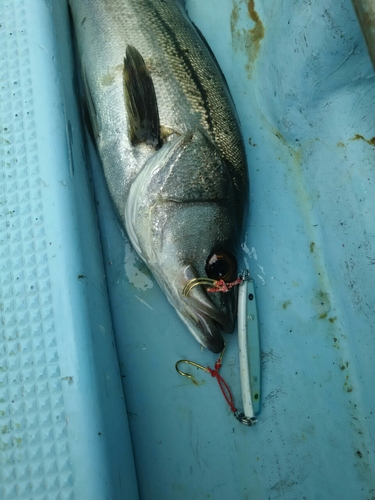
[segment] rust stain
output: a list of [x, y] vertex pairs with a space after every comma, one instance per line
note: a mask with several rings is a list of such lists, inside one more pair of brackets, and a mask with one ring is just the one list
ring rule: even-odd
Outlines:
[[359, 134], [355, 134], [355, 136], [351, 139], [352, 141], [357, 140], [362, 140], [366, 142], [370, 145], [375, 147], [375, 137], [370, 138], [372, 139], [367, 139], [363, 136]]
[[254, 0], [249, 0], [248, 3], [248, 10], [249, 16], [253, 21], [255, 23], [255, 27], [251, 30], [249, 31], [252, 33], [254, 42], [260, 43], [264, 36], [264, 26], [258, 14], [255, 10], [255, 5]]
[[[230, 20], [233, 45], [234, 49], [240, 49], [247, 54], [248, 63], [246, 65], [249, 79], [251, 77], [254, 64], [257, 58], [260, 48], [261, 42], [264, 37], [265, 30], [262, 22], [258, 14], [255, 9], [255, 0], [249, 0], [246, 2], [243, 0], [233, 0], [233, 7]], [[239, 28], [239, 23], [241, 16], [241, 6], [246, 3], [248, 16], [255, 25], [250, 29]]]
[[247, 69], [251, 76], [252, 65], [255, 61], [258, 55], [260, 48], [261, 41], [264, 37], [264, 26], [258, 14], [255, 10], [255, 5], [254, 0], [248, 0], [248, 10], [249, 16], [255, 24], [254, 28], [248, 31], [248, 37], [250, 44], [248, 49], [249, 63], [247, 66]]
[[231, 15], [230, 23], [231, 27], [231, 31], [232, 35], [235, 33], [237, 22], [238, 24], [239, 18], [239, 8], [237, 4], [235, 3], [234, 3]]

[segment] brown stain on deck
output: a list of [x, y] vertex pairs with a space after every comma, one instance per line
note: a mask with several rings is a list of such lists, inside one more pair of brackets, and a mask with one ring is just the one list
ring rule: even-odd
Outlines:
[[241, 4], [245, 3], [243, 0], [233, 0], [233, 5], [230, 23], [234, 50], [240, 49], [247, 54], [248, 63], [246, 65], [246, 69], [248, 73], [248, 77], [251, 78], [254, 64], [258, 56], [262, 40], [264, 37], [265, 29], [259, 15], [255, 9], [255, 0], [249, 0], [246, 2], [248, 16], [254, 25], [251, 30], [238, 27], [241, 15]]
[[352, 141], [357, 140], [362, 140], [366, 142], [370, 145], [374, 147], [375, 147], [375, 137], [370, 138], [372, 139], [367, 139], [363, 136], [359, 134], [355, 134], [355, 136], [351, 139]]
[[259, 51], [261, 41], [264, 37], [264, 26], [258, 14], [255, 10], [255, 4], [254, 0], [248, 0], [248, 10], [249, 16], [253, 21], [255, 23], [255, 27], [250, 31], [252, 40], [255, 46], [256, 56]]

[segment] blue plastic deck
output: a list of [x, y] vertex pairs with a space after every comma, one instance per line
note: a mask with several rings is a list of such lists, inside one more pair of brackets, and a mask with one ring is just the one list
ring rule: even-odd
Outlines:
[[[136, 472], [141, 500], [239, 499], [244, 500], [373, 500], [375, 496], [374, 376], [375, 348], [375, 176], [375, 86], [374, 71], [350, 0], [307, 1], [186, 0], [189, 15], [204, 34], [225, 75], [239, 115], [247, 151], [251, 186], [249, 217], [242, 259], [255, 281], [262, 356], [261, 410], [256, 426], [248, 428], [235, 421], [214, 379], [201, 370], [194, 373], [199, 386], [176, 374], [174, 363], [183, 357], [212, 367], [217, 357], [198, 347], [132, 248], [114, 212], [93, 146], [86, 156], [83, 126], [79, 119], [79, 98], [71, 58], [71, 41], [65, 0], [19, 0], [0, 2], [1, 70], [0, 284], [0, 499], [137, 499]], [[228, 336], [222, 372], [233, 392], [235, 403], [241, 408], [236, 335]], [[91, 190], [89, 163], [96, 191]]]
[[[116, 339], [128, 410], [141, 498], [148, 499], [282, 499], [286, 500], [369, 499], [375, 496], [374, 443], [374, 248], [374, 148], [368, 141], [375, 136], [374, 99], [374, 72], [350, 1], [311, 2], [263, 2], [231, 1], [193, 1], [187, 2], [189, 14], [206, 37], [226, 77], [239, 114], [247, 150], [251, 185], [251, 199], [244, 256], [256, 286], [262, 350], [262, 408], [256, 426], [249, 429], [234, 420], [215, 382], [207, 373], [197, 371], [198, 387], [175, 373], [174, 363], [182, 357], [213, 366], [216, 357], [201, 350], [182, 325], [141, 262], [135, 257], [104, 193], [100, 200], [103, 244]], [[227, 336], [227, 348], [222, 373], [233, 390], [236, 404], [241, 405], [236, 337]], [[103, 184], [100, 168], [96, 172], [97, 184]]]

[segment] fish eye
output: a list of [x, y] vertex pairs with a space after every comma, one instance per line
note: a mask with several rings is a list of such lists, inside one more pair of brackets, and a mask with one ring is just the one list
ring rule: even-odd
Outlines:
[[212, 279], [219, 280], [221, 279], [227, 282], [234, 281], [237, 277], [237, 262], [236, 258], [232, 252], [226, 249], [215, 247], [211, 252], [207, 259], [205, 268], [207, 276]]

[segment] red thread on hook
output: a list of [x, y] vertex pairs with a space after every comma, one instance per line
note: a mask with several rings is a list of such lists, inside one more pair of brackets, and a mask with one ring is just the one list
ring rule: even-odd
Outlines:
[[223, 280], [218, 280], [214, 282], [214, 286], [210, 288], [207, 289], [207, 292], [213, 293], [220, 292], [225, 292], [223, 293], [230, 291], [233, 287], [242, 283], [243, 279], [238, 277], [235, 281], [231, 282], [226, 282]]
[[237, 413], [237, 409], [234, 405], [233, 396], [231, 392], [229, 387], [223, 378], [219, 373], [220, 368], [222, 363], [221, 359], [217, 359], [219, 360], [215, 363], [215, 367], [216, 368], [212, 369], [208, 366], [207, 369], [213, 378], [214, 376], [218, 382], [219, 386], [226, 401], [230, 407], [231, 411], [235, 414]]

